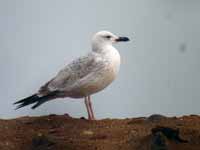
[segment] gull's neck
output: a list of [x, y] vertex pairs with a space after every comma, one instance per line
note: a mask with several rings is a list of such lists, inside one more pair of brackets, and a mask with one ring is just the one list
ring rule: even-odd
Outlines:
[[109, 53], [111, 51], [117, 51], [113, 46], [113, 45], [109, 43], [110, 44], [105, 43], [107, 44], [103, 43], [105, 44], [100, 44], [94, 43], [96, 44], [92, 44], [92, 51], [95, 52], [105, 54], [105, 53]]

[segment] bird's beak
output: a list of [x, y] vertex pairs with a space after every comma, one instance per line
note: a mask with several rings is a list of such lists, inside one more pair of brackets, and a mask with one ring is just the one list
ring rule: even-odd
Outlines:
[[130, 41], [128, 37], [118, 37], [118, 38], [114, 40], [117, 42], [125, 42]]

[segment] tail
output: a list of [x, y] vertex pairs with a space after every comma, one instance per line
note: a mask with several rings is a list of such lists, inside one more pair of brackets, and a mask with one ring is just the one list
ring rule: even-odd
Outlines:
[[34, 104], [36, 105], [34, 105], [30, 108], [34, 109], [36, 108], [47, 101], [52, 99], [56, 97], [56, 93], [58, 92], [52, 92], [44, 96], [39, 96], [36, 94], [33, 95], [29, 97], [23, 99], [14, 103], [14, 104], [18, 104], [18, 107], [17, 105], [16, 110], [20, 108], [24, 107], [28, 105], [36, 103]]

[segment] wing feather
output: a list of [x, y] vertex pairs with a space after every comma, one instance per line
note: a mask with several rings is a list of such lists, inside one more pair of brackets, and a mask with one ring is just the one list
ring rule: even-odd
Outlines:
[[87, 56], [81, 57], [73, 61], [61, 70], [55, 77], [40, 88], [39, 93], [44, 94], [46, 94], [53, 91], [64, 91], [70, 89], [70, 87], [74, 87], [72, 86], [79, 82], [78, 81], [87, 76], [88, 76], [94, 72], [95, 72], [101, 68], [106, 64], [101, 60], [103, 59], [100, 55], [92, 53], [89, 53]]

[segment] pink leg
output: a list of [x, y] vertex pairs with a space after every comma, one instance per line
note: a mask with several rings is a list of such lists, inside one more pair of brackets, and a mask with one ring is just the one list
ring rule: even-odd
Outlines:
[[89, 106], [91, 114], [92, 120], [95, 120], [94, 114], [93, 110], [90, 96], [88, 96]]
[[88, 97], [84, 97], [86, 98], [84, 99], [87, 111], [88, 115], [88, 119], [91, 120], [92, 120], [92, 116], [90, 111], [89, 100], [88, 102]]

